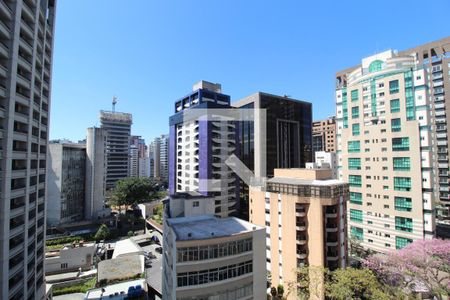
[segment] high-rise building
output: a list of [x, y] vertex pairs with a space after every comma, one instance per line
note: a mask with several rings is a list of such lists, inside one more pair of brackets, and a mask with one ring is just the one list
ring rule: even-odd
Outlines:
[[170, 148], [169, 161], [169, 191], [171, 195], [180, 192], [187, 192], [194, 191], [206, 196], [215, 196], [215, 215], [224, 217], [238, 212], [238, 181], [235, 175], [225, 163], [226, 159], [237, 151], [236, 144], [236, 132], [237, 128], [234, 120], [219, 115], [213, 116], [208, 115], [206, 109], [212, 109], [223, 110], [230, 109], [230, 96], [221, 93], [221, 84], [214, 84], [205, 81], [201, 81], [193, 87], [193, 92], [179, 100], [175, 104], [175, 115], [170, 117], [170, 137], [169, 144]]
[[336, 152], [336, 121], [334, 116], [324, 120], [314, 121], [312, 125], [312, 146], [313, 152], [321, 151], [330, 152]]
[[131, 177], [138, 177], [139, 173], [139, 150], [137, 146], [133, 144], [131, 144], [129, 150], [129, 171], [128, 176]]
[[149, 161], [151, 172], [151, 177], [157, 178], [159, 180], [166, 183], [168, 182], [168, 175], [169, 165], [168, 161], [169, 153], [169, 134], [163, 134], [159, 137], [156, 137], [153, 141], [149, 146]]
[[45, 282], [43, 269], [45, 232], [46, 171], [50, 98], [52, 71], [53, 44], [56, 1], [52, 0], [36, 1], [0, 1], [0, 107], [2, 156], [0, 170], [0, 203], [1, 208], [0, 225], [0, 299], [42, 299], [45, 293]]
[[[311, 134], [312, 114], [312, 104], [307, 102], [293, 99], [283, 96], [279, 96], [258, 92], [232, 104], [235, 108], [252, 109], [255, 117], [253, 121], [243, 121], [239, 123], [239, 141], [240, 145], [239, 156], [243, 163], [258, 177], [274, 177], [274, 168], [296, 168], [305, 167], [305, 163], [312, 161], [312, 138]], [[248, 186], [241, 181], [240, 188], [240, 217], [248, 220], [249, 198]], [[257, 111], [261, 109], [265, 109], [265, 121], [263, 115]]]
[[105, 208], [106, 175], [105, 173], [106, 167], [106, 144], [107, 134], [105, 129], [102, 128], [92, 127], [87, 129], [86, 148], [86, 192], [84, 210], [84, 217], [89, 220], [96, 219], [100, 216], [101, 217], [108, 215], [109, 210]]
[[[267, 270], [271, 273], [272, 286], [297, 282], [296, 268], [304, 266], [325, 267], [332, 270], [345, 267], [347, 262], [346, 205], [349, 196], [348, 184], [332, 178], [332, 173], [330, 169], [274, 169], [274, 178], [268, 179], [265, 190], [258, 188], [250, 187], [250, 205], [251, 209], [250, 222], [266, 227]], [[297, 294], [294, 290], [287, 299], [297, 299]]]
[[86, 164], [86, 145], [82, 144], [66, 143], [49, 143], [49, 163], [48, 172], [47, 221], [48, 226], [56, 226], [67, 223], [83, 220], [84, 216], [85, 194], [86, 180], [85, 182]]
[[113, 111], [101, 111], [100, 114], [101, 128], [105, 129], [107, 133], [106, 154], [106, 188], [110, 189], [115, 187], [115, 183], [119, 180], [128, 177], [129, 161], [129, 148], [132, 119], [132, 115], [128, 113], [117, 112]]
[[148, 146], [148, 163], [149, 173], [149, 177], [154, 178], [158, 176], [156, 176], [155, 167], [155, 143], [153, 140]]
[[400, 52], [399, 55], [415, 55], [418, 62], [427, 71], [427, 75], [429, 94], [431, 98], [430, 103], [433, 114], [432, 134], [435, 145], [435, 152], [433, 160], [434, 173], [437, 186], [435, 190], [436, 200], [440, 202], [438, 206], [439, 219], [446, 219], [448, 225], [450, 222], [449, 166], [448, 138], [450, 135], [450, 105], [448, 105], [450, 97], [450, 36], [439, 40], [435, 41], [409, 49]]
[[430, 88], [433, 74], [419, 62], [415, 53], [401, 54], [389, 50], [362, 59], [361, 65], [337, 74], [336, 100], [337, 120], [337, 149], [339, 169], [339, 178], [350, 183], [350, 198], [347, 215], [349, 236], [359, 241], [364, 248], [380, 252], [401, 248], [415, 240], [433, 237], [435, 233], [435, 225], [434, 210], [439, 177], [435, 171], [436, 144], [434, 127], [437, 114], [431, 108], [435, 99]]

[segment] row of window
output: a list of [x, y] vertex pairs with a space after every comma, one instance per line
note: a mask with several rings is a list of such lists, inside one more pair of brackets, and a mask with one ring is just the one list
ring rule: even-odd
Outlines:
[[[409, 177], [394, 177], [394, 190], [399, 191], [410, 191], [411, 189], [411, 178]], [[362, 187], [362, 182], [361, 175], [349, 175], [349, 180], [348, 178], [349, 186], [352, 187]], [[406, 160], [407, 163], [410, 163], [409, 160]], [[372, 186], [367, 186], [370, 187]]]
[[[393, 170], [396, 171], [410, 171], [411, 165], [411, 161], [409, 157], [394, 157], [393, 160]], [[348, 169], [351, 170], [361, 170], [361, 158], [348, 158]], [[366, 157], [366, 161], [370, 161], [370, 159]]]
[[[254, 285], [250, 284], [239, 288], [223, 292], [218, 292], [220, 293], [214, 292], [213, 294], [209, 295], [196, 296], [195, 300], [219, 300], [238, 299], [245, 298], [253, 295], [253, 286]], [[179, 300], [191, 300], [194, 298], [190, 297], [188, 298], [176, 298]]]
[[197, 261], [200, 260], [215, 259], [217, 258], [240, 254], [246, 252], [252, 251], [252, 238], [248, 239], [235, 241], [213, 245], [201, 246], [182, 248], [177, 248], [177, 262]]
[[205, 284], [229, 279], [241, 276], [247, 274], [251, 273], [253, 268], [252, 261], [241, 262], [243, 263], [229, 265], [219, 268], [215, 268], [206, 270], [190, 272], [180, 273], [177, 274], [177, 287]]
[[[413, 222], [411, 218], [400, 217], [396, 216], [395, 219], [395, 229], [398, 230], [408, 232], [412, 232], [413, 230]], [[355, 209], [350, 209], [350, 220], [355, 222], [362, 223], [363, 223], [363, 211]], [[406, 203], [400, 203], [406, 206], [410, 204]]]
[[[364, 230], [361, 228], [353, 226], [350, 227], [350, 232], [351, 238], [361, 241], [365, 240], [364, 239]], [[408, 245], [412, 243], [413, 241], [412, 239], [396, 236], [395, 239], [396, 245], [396, 249], [401, 249]], [[389, 244], [385, 244], [386, 248], [391, 246]], [[369, 239], [369, 243], [374, 241]]]
[[[409, 151], [409, 137], [399, 137], [397, 138], [392, 138], [392, 151], [396, 152], [401, 151]], [[359, 153], [361, 149], [360, 148], [360, 141], [348, 141], [347, 144], [347, 149], [348, 153]], [[353, 124], [352, 127], [352, 131], [353, 135], [359, 135], [360, 131], [359, 127], [359, 124]], [[397, 126], [400, 126], [400, 120], [398, 123], [394, 123], [393, 128], [397, 128]], [[382, 148], [382, 151], [387, 151], [387, 148]], [[367, 151], [371, 149], [366, 149], [366, 153]]]

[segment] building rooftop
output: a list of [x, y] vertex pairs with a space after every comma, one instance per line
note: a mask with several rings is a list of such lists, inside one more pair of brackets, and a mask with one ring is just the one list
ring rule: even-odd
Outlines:
[[292, 184], [290, 185], [310, 185], [323, 186], [332, 185], [345, 184], [345, 183], [339, 180], [335, 179], [327, 179], [323, 180], [309, 179], [291, 178], [285, 177], [275, 177], [268, 180], [266, 181], [269, 183]]
[[137, 245], [135, 241], [129, 238], [127, 239], [118, 241], [115, 245], [114, 251], [112, 257], [113, 259], [118, 257], [121, 256], [132, 254], [143, 254], [144, 252], [141, 247]]
[[137, 287], [145, 291], [146, 291], [146, 283], [144, 279], [140, 279], [138, 280], [128, 281], [106, 286], [106, 287], [89, 290], [86, 294], [85, 299], [107, 299], [116, 300], [127, 299], [129, 290], [132, 286], [134, 291]]
[[112, 259], [100, 261], [98, 265], [98, 281], [104, 280], [108, 281], [117, 280], [126, 280], [143, 273], [145, 269], [144, 266], [145, 260], [144, 255], [132, 254], [130, 255], [123, 256]]
[[261, 227], [233, 217], [225, 218], [220, 218], [210, 215], [200, 215], [202, 216], [173, 218], [168, 220], [169, 225], [171, 226], [175, 233], [178, 241], [195, 240], [201, 240], [235, 235], [255, 230], [261, 228]]

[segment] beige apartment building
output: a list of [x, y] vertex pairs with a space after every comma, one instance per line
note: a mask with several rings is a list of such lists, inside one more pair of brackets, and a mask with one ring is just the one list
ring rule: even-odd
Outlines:
[[[332, 270], [338, 268], [346, 266], [347, 259], [346, 212], [346, 202], [349, 196], [348, 191], [348, 185], [332, 178], [332, 171], [328, 169], [274, 169], [275, 176], [267, 181], [266, 190], [254, 187], [250, 188], [250, 222], [266, 227], [266, 249], [267, 269], [271, 274], [272, 286], [283, 284], [286, 290], [290, 283], [297, 282], [296, 268], [308, 265], [326, 267]], [[297, 299], [295, 291], [291, 291], [288, 299]]]
[[435, 115], [430, 108], [432, 103], [429, 86], [429, 73], [419, 62], [416, 54], [401, 55], [389, 50], [363, 59], [360, 66], [338, 75], [336, 93], [338, 134], [337, 135], [338, 151], [339, 179], [349, 183], [350, 191], [350, 200], [347, 211], [349, 236], [359, 241], [364, 248], [382, 252], [401, 248], [415, 240], [433, 237], [435, 232], [434, 203], [436, 198], [437, 180], [434, 165], [437, 145], [434, 141], [434, 130]]
[[334, 116], [326, 119], [318, 121], [314, 121], [312, 125], [312, 138], [313, 136], [312, 142], [313, 152], [321, 151], [330, 152], [336, 152], [336, 121]]

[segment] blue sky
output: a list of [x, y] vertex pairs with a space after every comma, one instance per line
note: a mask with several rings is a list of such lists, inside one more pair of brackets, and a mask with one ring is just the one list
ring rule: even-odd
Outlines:
[[168, 117], [172, 114], [175, 100], [190, 92], [193, 84], [201, 79], [221, 83], [223, 92], [230, 95], [234, 101], [260, 90], [313, 102], [314, 120], [334, 114], [334, 73], [359, 63], [361, 58], [390, 48], [402, 50], [450, 35], [449, 15], [450, 0], [436, 0], [429, 4], [423, 1], [331, 1], [201, 0], [59, 0], [57, 10], [53, 73], [50, 138], [84, 139], [87, 126], [99, 125], [99, 109], [111, 109], [111, 100], [114, 94], [119, 100], [116, 110], [132, 113], [134, 121], [131, 133], [143, 136], [147, 140], [168, 131]]

